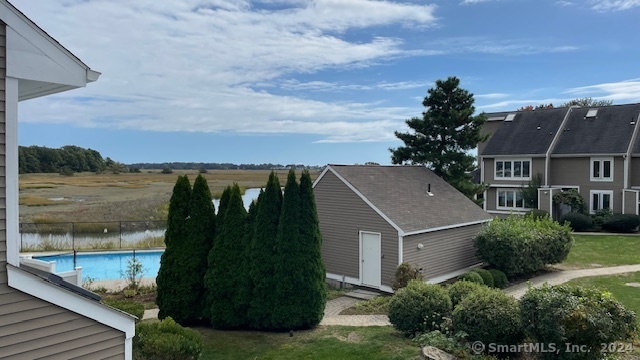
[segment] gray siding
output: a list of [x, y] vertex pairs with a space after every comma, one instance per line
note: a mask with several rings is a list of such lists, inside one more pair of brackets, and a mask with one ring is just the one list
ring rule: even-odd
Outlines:
[[589, 207], [591, 203], [590, 194], [590, 190], [609, 190], [613, 191], [613, 211], [617, 213], [622, 213], [622, 191], [624, 183], [624, 162], [622, 157], [614, 157], [614, 167], [613, 182], [607, 182], [600, 181], [594, 182], [590, 181], [590, 157], [582, 158], [551, 158], [550, 175], [550, 185], [556, 187], [572, 185], [580, 187], [580, 192]]
[[638, 207], [637, 192], [635, 191], [623, 191], [623, 195], [625, 199], [625, 202], [623, 212], [625, 214], [638, 214]]
[[326, 271], [333, 274], [343, 275], [359, 279], [360, 260], [359, 247], [359, 231], [365, 231], [381, 233], [381, 247], [382, 253], [381, 266], [382, 272], [381, 277], [382, 285], [391, 286], [398, 262], [398, 233], [393, 227], [370, 207], [356, 194], [329, 170], [316, 185], [314, 191], [320, 227], [323, 238], [322, 253]]
[[[0, 358], [18, 360], [39, 358], [56, 359], [123, 359], [125, 350], [125, 334], [102, 324], [9, 287], [7, 282], [6, 231], [6, 213], [5, 122], [6, 26], [0, 22]], [[9, 209], [9, 211], [18, 211], [18, 209]]]
[[[407, 236], [403, 239], [403, 261], [408, 262], [422, 269], [423, 276], [428, 279], [452, 273], [480, 263], [482, 262], [475, 256], [475, 249], [473, 243], [473, 239], [483, 225], [472, 225], [463, 227]], [[420, 242], [425, 246], [421, 250], [417, 247]]]

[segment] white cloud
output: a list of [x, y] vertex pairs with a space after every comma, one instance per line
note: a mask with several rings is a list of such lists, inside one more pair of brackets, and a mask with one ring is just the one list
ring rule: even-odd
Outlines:
[[562, 1], [557, 1], [556, 0], [555, 5], [562, 7], [572, 6], [576, 4], [575, 3], [570, 1], [560, 0]]
[[490, 93], [488, 94], [474, 94], [474, 98], [479, 99], [495, 99], [504, 98], [509, 96], [509, 94], [501, 93]]
[[634, 8], [640, 6], [640, 0], [591, 0], [592, 9], [599, 11], [615, 11], [626, 10]]
[[[264, 0], [257, 2], [246, 0], [192, 0], [170, 1], [144, 0], [78, 0], [35, 2], [15, 0], [15, 5], [94, 69], [103, 73], [99, 81], [86, 89], [30, 101], [21, 106], [22, 121], [72, 123], [78, 126], [161, 131], [196, 131], [209, 132], [228, 131], [248, 133], [311, 133], [325, 135], [328, 141], [351, 139], [357, 141], [386, 140], [400, 122], [408, 117], [409, 109], [351, 102], [328, 102], [270, 93], [273, 84], [321, 91], [347, 85], [318, 82], [288, 82], [277, 79], [335, 68], [344, 69], [363, 67], [393, 58], [418, 55], [406, 49], [402, 39], [382, 34], [355, 40], [346, 35], [352, 30], [389, 26], [430, 27], [436, 23], [435, 6], [395, 2], [386, 0]], [[414, 88], [422, 84], [409, 82], [364, 85], [387, 90]]]
[[546, 53], [558, 53], [569, 52], [579, 50], [579, 47], [571, 45], [550, 45], [537, 39], [523, 39], [498, 40], [482, 37], [457, 37], [455, 38], [448, 38], [432, 42], [428, 45], [437, 49], [441, 48], [443, 52], [450, 53], [478, 53], [516, 56]]
[[356, 91], [379, 90], [395, 91], [396, 90], [405, 90], [419, 88], [426, 88], [433, 85], [433, 81], [414, 81], [392, 82], [382, 82], [370, 84], [350, 84], [335, 82], [316, 81], [302, 82], [295, 79], [288, 79], [280, 82], [279, 85], [282, 89], [290, 91], [308, 91], [327, 92]]
[[617, 82], [605, 83], [569, 89], [565, 92], [576, 96], [587, 97], [592, 97], [604, 100], [611, 100], [618, 103], [631, 102], [640, 102], [640, 78]]
[[484, 2], [493, 1], [495, 0], [463, 0], [460, 4], [466, 5], [469, 4], [475, 4]]

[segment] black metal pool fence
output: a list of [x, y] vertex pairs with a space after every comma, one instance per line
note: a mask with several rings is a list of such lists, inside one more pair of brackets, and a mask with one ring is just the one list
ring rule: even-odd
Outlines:
[[21, 252], [34, 251], [88, 250], [97, 249], [109, 250], [114, 249], [141, 248], [151, 248], [163, 246], [164, 234], [166, 227], [166, 221], [147, 220], [139, 221], [86, 222], [24, 223], [20, 223]]

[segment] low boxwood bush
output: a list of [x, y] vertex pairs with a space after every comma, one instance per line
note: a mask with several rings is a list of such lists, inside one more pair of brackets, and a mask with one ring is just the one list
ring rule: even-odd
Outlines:
[[406, 287], [410, 280], [423, 280], [423, 276], [419, 269], [406, 262], [402, 262], [396, 269], [394, 281], [391, 288], [395, 291], [401, 288]]
[[565, 260], [573, 244], [573, 240], [570, 227], [566, 224], [561, 225], [548, 217], [535, 219], [531, 216], [525, 217], [511, 215], [505, 219], [497, 218], [481, 229], [475, 239], [476, 254], [487, 264], [502, 271], [509, 277], [528, 275], [543, 268], [548, 264], [556, 264]]
[[580, 213], [575, 212], [571, 212], [561, 216], [560, 223], [568, 222], [570, 227], [576, 232], [580, 232], [589, 230], [593, 228], [593, 220], [590, 216]]
[[505, 273], [499, 270], [495, 269], [489, 269], [488, 271], [490, 272], [493, 278], [495, 288], [503, 289], [507, 287], [509, 283], [507, 277]]
[[466, 281], [458, 281], [454, 283], [447, 286], [446, 289], [448, 293], [454, 308], [460, 301], [470, 293], [486, 286], [478, 283]]
[[128, 313], [137, 317], [138, 317], [138, 320], [142, 319], [145, 310], [143, 305], [135, 302], [135, 301], [127, 299], [120, 300], [114, 299], [106, 298], [101, 301], [105, 304]]
[[203, 348], [203, 342], [202, 335], [194, 330], [180, 326], [171, 317], [167, 317], [160, 322], [150, 323], [143, 322], [136, 325], [136, 334], [133, 340], [133, 354], [135, 360], [195, 360], [199, 358]]
[[480, 284], [484, 284], [484, 281], [482, 277], [476, 272], [471, 271], [464, 274], [459, 277], [459, 281], [464, 281], [476, 283]]
[[640, 218], [638, 215], [630, 214], [614, 214], [605, 220], [602, 224], [602, 229], [607, 231], [616, 232], [631, 232], [636, 230], [640, 224]]
[[588, 346], [589, 352], [573, 353], [565, 353], [565, 346], [559, 346], [560, 354], [542, 354], [544, 358], [564, 359], [581, 358], [585, 359], [602, 357], [601, 345], [631, 339], [637, 329], [636, 317], [634, 312], [628, 310], [616, 300], [608, 292], [565, 285], [557, 286], [549, 286], [545, 284], [542, 288], [532, 288], [522, 297], [520, 305], [524, 333], [535, 342], [562, 344], [568, 343]]
[[442, 323], [444, 318], [450, 316], [452, 305], [447, 291], [439, 285], [433, 284], [427, 284], [422, 281], [412, 279], [406, 287], [398, 290], [389, 302], [389, 319], [391, 323], [398, 330], [410, 336], [414, 335], [417, 333], [439, 329]]
[[493, 277], [491, 273], [485, 269], [483, 269], [478, 268], [471, 271], [474, 272], [481, 276], [482, 279], [484, 284], [485, 285], [489, 287], [494, 287], [494, 281]]
[[500, 290], [484, 287], [466, 295], [453, 311], [453, 325], [456, 332], [462, 331], [466, 333], [470, 341], [480, 341], [485, 344], [496, 343], [494, 344], [512, 345], [519, 344], [523, 339], [518, 301]]

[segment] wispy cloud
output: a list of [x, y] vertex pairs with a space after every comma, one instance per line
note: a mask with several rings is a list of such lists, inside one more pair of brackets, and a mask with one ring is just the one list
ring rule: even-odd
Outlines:
[[581, 49], [577, 46], [560, 44], [556, 45], [549, 45], [548, 42], [540, 39], [494, 39], [483, 37], [458, 37], [443, 39], [426, 44], [429, 46], [447, 53], [476, 53], [495, 54], [511, 56], [517, 56], [547, 53], [559, 53], [575, 51]]
[[575, 4], [574, 2], [562, 0], [563, 1], [556, 1], [555, 4], [557, 6], [564, 7], [576, 5]]
[[405, 90], [419, 88], [425, 88], [433, 84], [433, 81], [414, 81], [392, 82], [382, 82], [370, 84], [351, 84], [335, 82], [316, 81], [302, 82], [295, 79], [288, 79], [280, 82], [279, 86], [283, 89], [290, 91], [322, 91], [326, 92], [353, 91], [382, 90], [392, 91], [399, 90]]
[[460, 4], [466, 5], [471, 4], [475, 4], [485, 2], [492, 1], [496, 1], [494, 0], [462, 0]]
[[509, 94], [501, 93], [490, 93], [488, 94], [474, 94], [474, 98], [479, 99], [497, 99], [504, 98], [509, 96]]
[[584, 97], [587, 96], [607, 100], [612, 100], [615, 102], [640, 102], [640, 78], [638, 78], [617, 82], [605, 83], [568, 89], [565, 93], [571, 94]]
[[592, 9], [599, 11], [615, 11], [628, 10], [640, 6], [640, 0], [592, 0], [590, 1]]
[[[172, 1], [141, 0], [137, 1], [114, 0], [110, 1], [24, 2], [19, 8], [64, 45], [73, 44], [72, 51], [103, 76], [86, 91], [78, 91], [31, 101], [39, 106], [23, 106], [22, 121], [72, 123], [78, 126], [163, 131], [270, 133], [311, 133], [325, 135], [327, 139], [385, 140], [399, 122], [407, 118], [407, 109], [345, 101], [339, 103], [271, 93], [274, 86], [320, 91], [343, 89], [366, 90], [366, 86], [386, 90], [408, 89], [423, 85], [412, 81], [363, 85], [351, 85], [317, 81], [277, 80], [325, 70], [365, 67], [399, 57], [418, 55], [395, 34], [386, 37], [384, 31], [375, 31], [379, 35], [355, 39], [348, 36], [349, 31], [374, 27], [401, 26], [424, 28], [436, 25], [435, 6], [396, 2], [387, 0], [264, 0], [257, 2], [245, 0], [194, 0]], [[93, 96], [91, 106], [77, 102], [77, 96]], [[117, 105], [107, 100], [113, 98], [122, 102]], [[364, 136], [363, 129], [371, 129]]]

